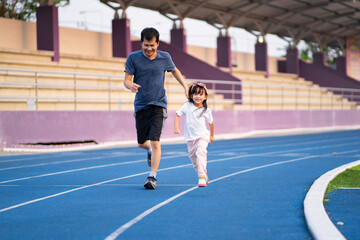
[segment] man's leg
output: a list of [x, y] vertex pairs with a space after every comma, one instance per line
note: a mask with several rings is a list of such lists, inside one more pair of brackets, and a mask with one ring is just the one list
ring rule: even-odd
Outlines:
[[[152, 147], [151, 164], [151, 171], [145, 183], [144, 187], [148, 189], [155, 189], [157, 180], [156, 179], [156, 175], [160, 161], [161, 155], [161, 146], [159, 141], [150, 141], [151, 149]], [[143, 146], [146, 147], [146, 146], [147, 145]]]
[[144, 150], [150, 151], [151, 150], [151, 146], [148, 140], [146, 141], [142, 144], [138, 144], [138, 147], [141, 148], [146, 149]]
[[146, 142], [142, 144], [138, 144], [139, 147], [144, 149], [147, 150], [147, 162], [149, 167], [151, 167], [151, 161], [152, 151], [151, 146], [148, 140], [146, 141], [144, 141]]
[[159, 165], [161, 157], [161, 149], [160, 138], [165, 119], [166, 119], [166, 109], [162, 108], [163, 107], [154, 106], [152, 109], [152, 113], [149, 133], [150, 145], [152, 151], [151, 158], [151, 171], [149, 176], [144, 186], [145, 188], [150, 189], [155, 189], [157, 180], [156, 179], [156, 175]]
[[161, 155], [161, 146], [160, 141], [150, 141], [152, 151], [151, 164], [151, 172], [157, 173], [158, 167], [160, 163]]

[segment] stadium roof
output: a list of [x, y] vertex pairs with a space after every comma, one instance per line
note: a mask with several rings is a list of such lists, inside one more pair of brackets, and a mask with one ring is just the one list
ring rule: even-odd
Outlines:
[[296, 43], [300, 40], [319, 43], [321, 47], [326, 45], [343, 47], [346, 38], [360, 38], [360, 0], [251, 0], [102, 0], [100, 1], [115, 9], [126, 9], [131, 6], [157, 11], [168, 18], [174, 21], [181, 21], [186, 18], [190, 18], [204, 21], [219, 29], [227, 29], [230, 27], [235, 27], [244, 29], [256, 35], [274, 34], [282, 38], [291, 38]]

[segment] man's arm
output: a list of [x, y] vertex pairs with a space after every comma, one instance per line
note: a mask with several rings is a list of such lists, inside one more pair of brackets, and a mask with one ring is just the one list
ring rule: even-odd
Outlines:
[[125, 71], [124, 85], [127, 89], [132, 90], [130, 91], [134, 93], [138, 92], [138, 88], [142, 87], [141, 86], [135, 83], [133, 83], [132, 78], [133, 80], [133, 75], [131, 75], [126, 72]]
[[183, 87], [184, 88], [186, 97], [188, 98], [188, 87], [184, 80], [184, 79], [180, 71], [176, 68], [175, 68], [173, 72], [172, 73], [172, 74], [175, 78]]

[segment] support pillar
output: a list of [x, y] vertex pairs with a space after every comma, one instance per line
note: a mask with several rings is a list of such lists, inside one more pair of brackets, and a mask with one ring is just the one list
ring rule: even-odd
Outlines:
[[231, 48], [231, 38], [228, 36], [219, 36], [217, 39], [217, 66], [220, 67], [225, 67], [230, 69], [230, 73], [232, 68]]
[[267, 47], [267, 43], [265, 42], [259, 43], [261, 42], [257, 42], [255, 45], [255, 70], [258, 71], [265, 71], [266, 73], [266, 77], [268, 77], [268, 60]]
[[338, 72], [346, 76], [347, 74], [347, 68], [346, 61], [346, 57], [342, 56], [339, 56], [336, 60], [336, 68], [337, 72]]
[[130, 28], [130, 24], [128, 19], [127, 18], [124, 18], [120, 19], [113, 19], [112, 22], [112, 43], [113, 57], [126, 58], [131, 52], [131, 45]]
[[298, 49], [296, 48], [291, 48], [287, 50], [286, 61], [286, 72], [288, 73], [297, 74], [298, 76], [299, 72], [299, 64]]
[[37, 49], [40, 50], [54, 51], [54, 55], [51, 60], [57, 62], [60, 60], [59, 43], [59, 37], [58, 14], [58, 8], [55, 6], [41, 6], [37, 8], [36, 13], [37, 23], [36, 21], [37, 37]]
[[315, 52], [317, 53], [313, 53], [313, 64], [319, 66], [324, 66], [325, 64], [325, 54], [322, 52]]
[[171, 45], [175, 46], [179, 48], [185, 52], [187, 52], [186, 34], [186, 30], [183, 28], [177, 29], [173, 28], [171, 31]]

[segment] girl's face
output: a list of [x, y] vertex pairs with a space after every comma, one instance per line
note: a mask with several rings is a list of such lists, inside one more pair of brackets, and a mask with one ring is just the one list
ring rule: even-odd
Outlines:
[[204, 100], [208, 99], [207, 98], [207, 94], [206, 96], [205, 90], [203, 90], [193, 94], [192, 93], [191, 97], [195, 106], [198, 107], [202, 107], [203, 105]]

